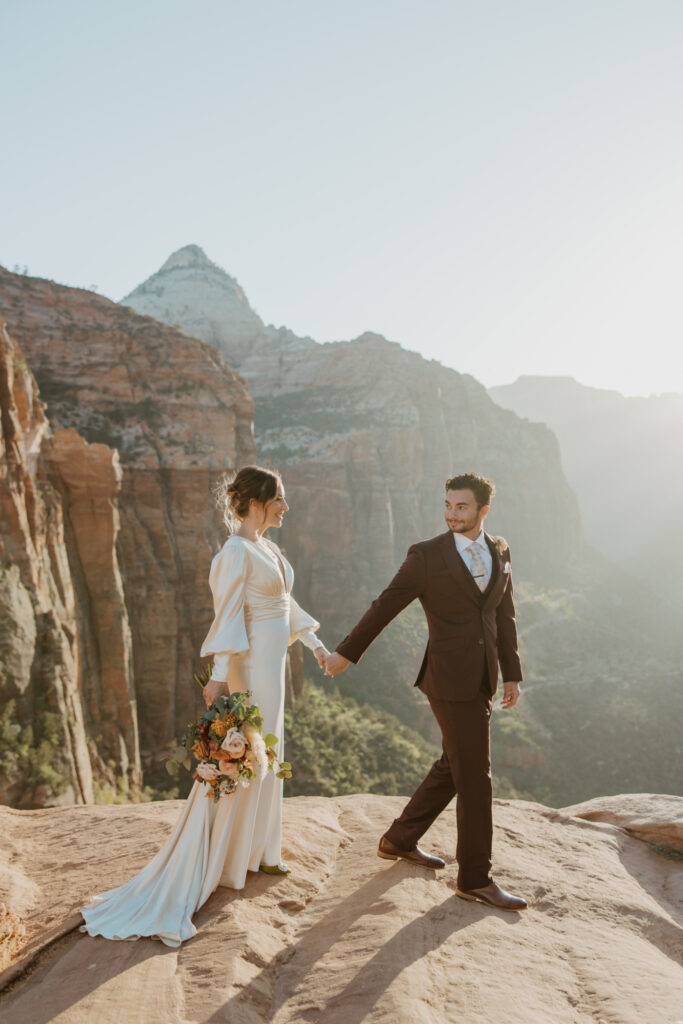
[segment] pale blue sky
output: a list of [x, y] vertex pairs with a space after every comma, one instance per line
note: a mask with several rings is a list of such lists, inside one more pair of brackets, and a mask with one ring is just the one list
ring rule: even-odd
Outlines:
[[521, 373], [571, 374], [583, 382], [636, 394], [683, 389], [681, 270], [683, 263], [683, 3], [679, 0], [450, 0], [343, 0], [135, 0], [0, 0], [3, 159], [0, 198], [0, 262], [69, 284], [91, 286], [118, 300], [182, 245], [196, 243], [239, 280], [263, 320], [327, 341], [374, 330], [491, 385], [511, 381]]

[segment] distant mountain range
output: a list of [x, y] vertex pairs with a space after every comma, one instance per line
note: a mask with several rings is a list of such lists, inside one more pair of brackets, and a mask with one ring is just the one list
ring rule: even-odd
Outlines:
[[488, 389], [496, 403], [534, 422], [545, 422], [559, 439], [563, 468], [578, 498], [585, 540], [615, 563], [682, 608], [681, 583], [683, 576], [683, 544], [679, 535], [683, 518], [683, 395], [674, 393], [647, 397], [625, 397], [618, 392], [585, 386], [570, 377], [521, 376], [515, 383]]

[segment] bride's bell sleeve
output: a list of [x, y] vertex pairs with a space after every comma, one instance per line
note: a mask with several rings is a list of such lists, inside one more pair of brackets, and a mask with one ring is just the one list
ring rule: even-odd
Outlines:
[[301, 608], [294, 598], [290, 594], [290, 632], [289, 645], [300, 639], [304, 645], [313, 650], [322, 645], [315, 632], [320, 628], [320, 624]]
[[201, 657], [214, 656], [213, 679], [226, 682], [231, 656], [249, 650], [249, 644], [244, 615], [245, 586], [247, 575], [247, 556], [243, 544], [231, 537], [212, 561], [209, 579], [214, 605], [214, 620], [201, 648]]

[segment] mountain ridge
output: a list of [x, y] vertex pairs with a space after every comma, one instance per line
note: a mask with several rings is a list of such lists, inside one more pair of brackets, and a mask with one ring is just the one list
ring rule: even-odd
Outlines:
[[586, 386], [571, 378], [540, 377], [525, 375], [512, 384], [488, 389], [495, 402], [534, 422], [545, 422], [559, 439], [563, 467], [579, 501], [585, 536], [610, 560], [667, 597], [673, 607], [683, 610], [679, 581], [683, 572], [683, 548], [671, 541], [683, 516], [683, 479], [678, 469], [683, 465], [683, 396], [674, 392], [657, 395], [627, 397], [618, 392]]

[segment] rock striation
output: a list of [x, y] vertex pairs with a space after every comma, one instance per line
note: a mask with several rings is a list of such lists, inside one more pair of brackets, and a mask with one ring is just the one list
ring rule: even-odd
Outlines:
[[[61, 439], [52, 437], [34, 379], [21, 351], [0, 320], [0, 584], [0, 703], [3, 719], [3, 742], [0, 754], [0, 796], [6, 801], [28, 806], [57, 802], [87, 802], [93, 800], [93, 774], [87, 740], [100, 714], [86, 715], [86, 691], [99, 685], [97, 607], [82, 584], [86, 563], [80, 561], [77, 547], [88, 543], [80, 522], [71, 523], [65, 482], [60, 472]], [[116, 566], [115, 535], [117, 524], [115, 501], [118, 486], [116, 453], [98, 444], [90, 482], [103, 470], [109, 502], [101, 514], [102, 526], [109, 535], [109, 568]], [[126, 767], [136, 764], [136, 747], [125, 730], [135, 722], [135, 708], [125, 692], [118, 713], [112, 714], [104, 749], [113, 756], [125, 754]], [[88, 459], [90, 446], [74, 432], [74, 440]], [[115, 610], [121, 626], [126, 621], [124, 608]]]
[[[214, 347], [92, 293], [14, 274], [0, 268], [0, 306], [34, 373], [55, 434], [51, 460], [60, 475], [74, 541], [70, 550], [78, 555], [80, 595], [88, 594], [88, 614], [97, 641], [84, 647], [86, 675], [96, 656], [103, 673], [86, 695], [90, 713], [106, 724], [114, 716], [123, 739], [113, 759], [121, 767], [138, 763], [158, 768], [163, 748], [179, 734], [197, 710], [197, 688], [192, 679], [202, 638], [213, 615], [207, 582], [209, 562], [225, 537], [210, 495], [220, 473], [254, 458], [253, 405], [243, 380], [227, 366]], [[128, 693], [130, 715], [117, 710]], [[139, 754], [134, 704], [140, 724]], [[102, 724], [104, 736], [112, 731]]]
[[[664, 857], [620, 827], [519, 800], [494, 801], [494, 872], [503, 885], [527, 898], [530, 908], [522, 915], [504, 914], [455, 896], [455, 807], [447, 809], [428, 833], [426, 845], [447, 860], [443, 873], [376, 858], [377, 838], [402, 805], [402, 798], [358, 795], [341, 798], [302, 797], [285, 800], [285, 852], [293, 873], [284, 879], [251, 873], [243, 892], [219, 888], [195, 917], [200, 934], [176, 951], [150, 939], [115, 943], [79, 934], [77, 908], [94, 893], [121, 883], [142, 867], [168, 835], [182, 806], [177, 802], [124, 806], [59, 808], [26, 812], [0, 810], [0, 848], [11, 868], [0, 883], [6, 971], [0, 978], [0, 1014], [4, 1024], [157, 1021], [167, 1024], [256, 1024], [265, 1020], [278, 1024], [362, 1024], [449, 1024], [455, 1020], [475, 1024], [593, 1024], [597, 1022], [672, 1024], [680, 1018], [682, 938], [680, 862]], [[661, 797], [641, 797], [640, 816], [661, 820]]]
[[71, 427], [55, 432], [48, 457], [62, 482], [63, 503], [68, 516], [71, 563], [76, 567], [78, 622], [81, 639], [81, 662], [82, 688], [87, 707], [87, 717], [95, 743], [91, 744], [92, 755], [97, 758], [100, 776], [104, 774], [104, 765], [113, 762], [123, 778], [139, 788], [142, 781], [139, 745], [137, 707], [133, 674], [133, 654], [131, 628], [125, 599], [117, 549], [120, 526], [119, 498], [123, 476], [118, 452], [102, 444], [88, 442]]

